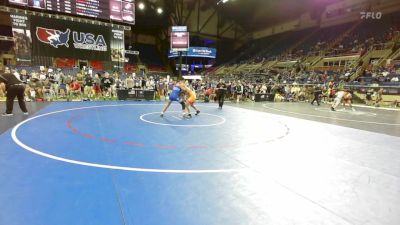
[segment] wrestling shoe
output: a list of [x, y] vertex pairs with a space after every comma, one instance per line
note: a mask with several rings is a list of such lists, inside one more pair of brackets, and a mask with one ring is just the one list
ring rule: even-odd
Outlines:
[[331, 107], [331, 111], [337, 111], [332, 107]]
[[182, 118], [188, 119], [192, 118], [192, 115], [190, 114], [186, 114], [182, 116], [184, 117]]
[[29, 115], [29, 113], [27, 112], [23, 112], [24, 115]]
[[164, 113], [162, 112], [161, 111], [160, 117], [164, 117]]
[[5, 117], [8, 116], [13, 116], [13, 114], [11, 113], [4, 113], [1, 115]]
[[200, 114], [200, 112], [201, 111], [197, 110], [195, 116], [196, 114], [196, 116]]

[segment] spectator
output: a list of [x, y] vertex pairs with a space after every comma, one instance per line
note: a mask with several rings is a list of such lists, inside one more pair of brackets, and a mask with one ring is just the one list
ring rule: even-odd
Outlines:
[[69, 96], [68, 100], [72, 99], [71, 98], [72, 95], [72, 97], [76, 96], [79, 96], [80, 99], [82, 99], [82, 95], [81, 86], [78, 80], [74, 80], [70, 85], [69, 91], [69, 95], [67, 96]]
[[28, 83], [28, 85], [25, 91], [27, 97], [28, 96], [30, 100], [43, 99], [43, 82], [39, 80], [39, 78], [37, 74], [33, 72], [32, 77]]
[[375, 105], [376, 107], [380, 107], [380, 105], [383, 99], [383, 95], [384, 89], [382, 88], [381, 87], [377, 93], [376, 92], [375, 101]]
[[125, 81], [125, 87], [129, 89], [135, 88], [134, 87], [134, 78], [133, 80], [132, 76], [128, 76], [128, 77]]
[[101, 84], [103, 95], [103, 96], [112, 98], [112, 85], [114, 85], [114, 80], [110, 75], [108, 72], [105, 72], [104, 76], [101, 80]]
[[93, 80], [93, 90], [95, 97], [96, 100], [102, 93], [101, 86], [101, 81], [100, 76], [97, 72]]
[[90, 74], [87, 74], [84, 81], [84, 96], [88, 98], [90, 98], [94, 97], [95, 93], [95, 91], [93, 87], [94, 81], [94, 80]]

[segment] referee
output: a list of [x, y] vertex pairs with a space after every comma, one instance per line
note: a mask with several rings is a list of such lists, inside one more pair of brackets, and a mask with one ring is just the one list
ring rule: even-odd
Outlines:
[[320, 87], [317, 84], [314, 88], [313, 94], [314, 92], [314, 98], [311, 103], [312, 106], [316, 100], [318, 106], [320, 106], [320, 96], [322, 95], [322, 91]]
[[10, 73], [3, 73], [5, 74], [0, 74], [0, 82], [1, 82], [5, 83], [6, 87], [6, 112], [1, 115], [4, 116], [12, 116], [13, 106], [14, 99], [17, 97], [18, 98], [18, 102], [21, 109], [25, 115], [29, 115], [24, 101], [24, 95], [25, 87], [24, 85], [17, 77]]
[[227, 89], [227, 87], [223, 79], [220, 79], [220, 81], [217, 85], [216, 90], [217, 88], [217, 97], [220, 110], [221, 109], [222, 109], [224, 102], [225, 96]]

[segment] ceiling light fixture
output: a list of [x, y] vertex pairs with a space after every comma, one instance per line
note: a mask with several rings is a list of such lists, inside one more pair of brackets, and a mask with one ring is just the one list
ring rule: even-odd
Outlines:
[[141, 10], [144, 10], [145, 8], [145, 4], [141, 2], [138, 4], [138, 8]]

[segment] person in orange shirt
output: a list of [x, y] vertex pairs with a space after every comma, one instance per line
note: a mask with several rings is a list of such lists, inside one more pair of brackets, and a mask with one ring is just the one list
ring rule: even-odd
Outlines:
[[81, 85], [80, 84], [77, 80], [75, 80], [70, 84], [69, 95], [69, 96], [67, 100], [69, 101], [71, 97], [72, 96], [76, 95], [79, 96], [80, 99], [82, 99]]
[[352, 93], [350, 91], [346, 91], [344, 96], [343, 97], [343, 106], [345, 107], [347, 103], [354, 112], [355, 110], [352, 105]]
[[188, 116], [191, 117], [190, 111], [190, 107], [191, 107], [196, 110], [196, 116], [199, 115], [200, 111], [194, 104], [196, 101], [196, 95], [194, 91], [188, 88], [185, 90], [185, 94], [187, 95], [186, 105], [187, 105]]

